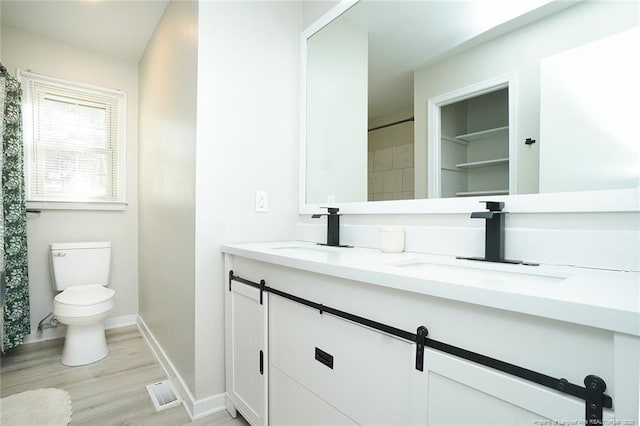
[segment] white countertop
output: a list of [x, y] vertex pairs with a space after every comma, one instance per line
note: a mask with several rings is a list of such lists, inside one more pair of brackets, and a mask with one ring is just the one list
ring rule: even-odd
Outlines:
[[383, 253], [376, 249], [327, 247], [300, 241], [230, 244], [221, 247], [224, 253], [297, 269], [368, 283], [389, 288], [549, 318], [640, 336], [640, 273], [547, 265], [536, 266], [503, 264], [456, 259], [452, 257], [414, 253]]

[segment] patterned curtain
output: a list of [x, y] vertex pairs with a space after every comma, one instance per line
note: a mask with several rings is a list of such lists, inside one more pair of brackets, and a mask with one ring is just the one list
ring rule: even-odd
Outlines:
[[0, 252], [2, 256], [0, 268], [4, 268], [6, 279], [6, 287], [5, 304], [3, 310], [2, 352], [21, 344], [24, 336], [30, 333], [29, 288], [27, 262], [26, 207], [24, 187], [21, 97], [22, 92], [20, 82], [3, 71], [0, 75], [0, 108], [2, 116], [2, 153], [0, 163], [2, 167], [0, 197], [2, 204], [0, 234], [2, 248]]

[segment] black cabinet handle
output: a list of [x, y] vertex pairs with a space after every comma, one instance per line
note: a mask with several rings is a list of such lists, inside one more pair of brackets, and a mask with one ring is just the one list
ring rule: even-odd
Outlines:
[[259, 352], [259, 370], [261, 375], [265, 374], [264, 373], [264, 357], [263, 352], [261, 349]]
[[333, 356], [326, 352], [316, 347], [315, 350], [315, 359], [326, 366], [332, 369], [333, 369]]

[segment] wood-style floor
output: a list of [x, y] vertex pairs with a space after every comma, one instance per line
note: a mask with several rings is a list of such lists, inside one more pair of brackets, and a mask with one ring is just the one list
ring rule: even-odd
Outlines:
[[59, 339], [24, 345], [10, 351], [1, 357], [0, 380], [1, 397], [33, 389], [53, 387], [66, 390], [71, 395], [73, 412], [71, 426], [90, 425], [204, 425], [247, 426], [246, 421], [239, 416], [235, 420], [225, 411], [191, 422], [183, 407], [179, 406], [156, 412], [146, 390], [146, 385], [166, 378], [165, 373], [135, 326], [107, 330], [107, 339], [110, 352], [106, 358], [90, 365], [75, 367], [64, 367], [60, 362], [63, 340]]

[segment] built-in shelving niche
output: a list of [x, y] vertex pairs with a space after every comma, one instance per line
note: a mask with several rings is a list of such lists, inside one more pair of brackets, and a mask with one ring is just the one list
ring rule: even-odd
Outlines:
[[455, 197], [509, 194], [509, 124], [508, 87], [441, 107], [441, 197]]

